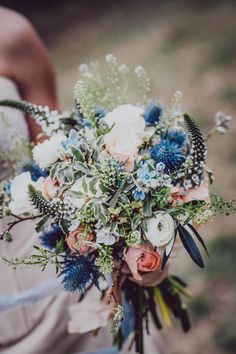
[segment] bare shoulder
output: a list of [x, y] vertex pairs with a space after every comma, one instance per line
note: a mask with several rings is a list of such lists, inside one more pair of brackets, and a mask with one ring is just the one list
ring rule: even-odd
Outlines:
[[21, 43], [31, 36], [33, 35], [34, 31], [32, 26], [28, 20], [22, 15], [16, 12], [6, 8], [0, 6], [0, 44], [1, 42], [0, 50], [6, 53], [17, 46], [18, 43]]
[[34, 101], [40, 101], [43, 103], [52, 102], [51, 105], [55, 105], [56, 97], [54, 70], [49, 56], [45, 47], [33, 26], [25, 17], [20, 14], [0, 6], [0, 73], [13, 79], [17, 84], [24, 99]]

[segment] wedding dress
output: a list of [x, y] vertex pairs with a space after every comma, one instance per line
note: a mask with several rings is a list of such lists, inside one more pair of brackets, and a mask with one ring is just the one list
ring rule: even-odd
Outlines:
[[[94, 321], [100, 323], [105, 322], [107, 307], [100, 304], [98, 299], [94, 300], [94, 293], [93, 289], [85, 298], [85, 304], [81, 303], [77, 305], [78, 296], [70, 295], [64, 292], [55, 276], [55, 269], [50, 267], [43, 272], [36, 269], [15, 270], [0, 262], [0, 353], [9, 354], [63, 354], [92, 353], [118, 353], [112, 346], [111, 337], [108, 332], [107, 328], [102, 328], [96, 337], [90, 334], [80, 334], [85, 327], [89, 328], [89, 322]], [[26, 122], [23, 114], [16, 110], [0, 107], [0, 149], [3, 150], [12, 148], [18, 139], [29, 139], [29, 134]], [[37, 243], [37, 235], [34, 229], [35, 225], [34, 221], [25, 221], [13, 229], [13, 242], [9, 243], [1, 241], [0, 246], [0, 256], [16, 257], [21, 258], [33, 253], [33, 245]], [[16, 86], [11, 80], [0, 76], [0, 99], [21, 99]], [[158, 349], [162, 341], [156, 330], [152, 328], [151, 335], [145, 338], [145, 344], [146, 352], [152, 354], [160, 353]], [[8, 171], [4, 169], [0, 159], [0, 181], [8, 175]], [[9, 219], [0, 220], [0, 230], [5, 228]], [[128, 344], [122, 353], [128, 353]], [[93, 308], [97, 319], [92, 314]], [[161, 353], [166, 354], [164, 348]], [[129, 353], [135, 353], [132, 349]], [[68, 329], [72, 334], [68, 334]], [[109, 349], [99, 349], [105, 347]]]
[[[35, 269], [14, 270], [1, 262], [0, 264], [0, 353], [9, 354], [71, 354], [111, 345], [111, 339], [104, 331], [103, 338], [99, 336], [95, 338], [90, 335], [68, 334], [69, 312], [69, 307], [78, 301], [78, 296], [73, 296], [64, 292], [59, 288], [58, 283], [54, 283], [56, 278], [54, 267], [48, 268], [45, 272]], [[20, 112], [13, 109], [0, 107], [0, 150], [10, 150], [19, 139], [29, 139], [29, 134], [24, 115]], [[21, 258], [33, 254], [33, 245], [37, 243], [37, 235], [34, 230], [35, 225], [34, 221], [25, 221], [13, 229], [13, 242], [9, 243], [0, 240], [0, 256], [16, 257]], [[12, 99], [19, 100], [20, 96], [16, 86], [12, 81], [0, 75], [0, 99]], [[3, 167], [3, 163], [0, 159], [0, 181], [8, 175], [8, 171]], [[0, 220], [0, 231], [5, 228], [9, 219]]]

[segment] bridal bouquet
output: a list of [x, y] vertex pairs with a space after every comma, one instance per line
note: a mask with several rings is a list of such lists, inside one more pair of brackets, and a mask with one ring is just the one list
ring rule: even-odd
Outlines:
[[[181, 92], [176, 92], [169, 109], [165, 109], [160, 102], [150, 99], [150, 82], [143, 67], [135, 68], [134, 77], [141, 92], [142, 102], [134, 104], [129, 102], [128, 93], [130, 74], [127, 66], [119, 65], [114, 55], [106, 55], [107, 69], [105, 79], [97, 63], [80, 66], [81, 79], [75, 86], [75, 108], [72, 112], [61, 114], [44, 107], [24, 102], [2, 101], [0, 105], [17, 108], [35, 118], [49, 139], [35, 146], [32, 151], [33, 160], [21, 165], [20, 172], [11, 180], [2, 184], [0, 216], [12, 215], [16, 217], [2, 234], [3, 239], [11, 240], [11, 229], [20, 222], [30, 219], [39, 219], [35, 229], [39, 235], [39, 245], [35, 245], [36, 253], [24, 259], [11, 259], [4, 257], [4, 261], [14, 265], [39, 265], [44, 269], [49, 263], [54, 264], [66, 291], [85, 293], [94, 283], [101, 291], [101, 298], [107, 296], [108, 302], [114, 301], [114, 311], [110, 329], [114, 333], [115, 343], [120, 347], [129, 334], [133, 331], [137, 352], [143, 353], [143, 329], [148, 331], [150, 315], [159, 330], [164, 322], [170, 325], [172, 316], [179, 318], [185, 331], [190, 327], [186, 306], [182, 303], [183, 297], [190, 297], [185, 284], [179, 277], [168, 274], [169, 265], [178, 254], [189, 255], [195, 264], [203, 269], [204, 261], [200, 249], [207, 253], [205, 243], [198, 230], [201, 225], [213, 220], [218, 213], [228, 213], [236, 211], [233, 202], [225, 202], [221, 197], [209, 194], [209, 186], [213, 181], [213, 175], [206, 165], [207, 148], [205, 143], [214, 132], [225, 133], [230, 119], [222, 113], [216, 114], [216, 124], [204, 138], [195, 120], [181, 110]], [[146, 274], [153, 275], [152, 284], [145, 285]]]

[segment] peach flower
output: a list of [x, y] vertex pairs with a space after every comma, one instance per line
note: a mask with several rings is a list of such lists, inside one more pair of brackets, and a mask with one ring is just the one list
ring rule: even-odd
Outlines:
[[186, 203], [192, 200], [202, 200], [208, 202], [210, 201], [209, 191], [208, 184], [205, 180], [204, 182], [202, 182], [200, 186], [195, 188], [190, 189], [183, 197], [183, 201]]
[[129, 248], [129, 249], [124, 255], [125, 260], [135, 280], [141, 281], [142, 277], [139, 273], [139, 271], [144, 272], [152, 272], [158, 269], [160, 269], [161, 265], [161, 257], [154, 249], [149, 243], [145, 243], [138, 246]]
[[105, 145], [105, 151], [110, 155], [117, 158], [119, 161], [125, 163], [124, 168], [125, 166], [125, 170], [129, 171], [133, 171], [134, 161], [138, 152], [138, 146], [141, 145], [142, 141], [137, 135], [133, 134], [126, 135], [125, 132], [121, 135], [116, 132], [116, 130], [115, 130], [109, 134], [106, 135], [104, 139]]
[[205, 181], [204, 181], [199, 185], [201, 186], [189, 189], [185, 195], [180, 195], [179, 192], [179, 188], [177, 187], [173, 187], [171, 190], [171, 196], [173, 199], [173, 200], [172, 204], [175, 206], [178, 204], [175, 202], [179, 202], [186, 203], [192, 200], [202, 200], [208, 202], [210, 201], [209, 190], [208, 183]]
[[88, 233], [84, 239], [80, 237], [80, 234], [83, 234], [85, 230], [85, 226], [81, 225], [75, 230], [70, 232], [68, 235], [66, 239], [67, 244], [71, 251], [74, 252], [77, 250], [82, 254], [86, 253], [89, 249], [90, 247], [84, 243], [86, 242], [84, 241], [92, 241], [93, 239], [93, 235], [92, 233]]
[[49, 200], [53, 199], [57, 191], [58, 187], [58, 182], [56, 178], [54, 181], [50, 178], [52, 177], [47, 177], [45, 180], [42, 192], [42, 195], [48, 200]]

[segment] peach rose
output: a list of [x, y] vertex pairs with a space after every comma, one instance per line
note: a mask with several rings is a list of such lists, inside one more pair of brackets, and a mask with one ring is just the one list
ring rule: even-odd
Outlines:
[[149, 243], [145, 243], [138, 246], [129, 248], [129, 249], [124, 255], [125, 260], [135, 280], [141, 281], [142, 277], [139, 273], [139, 271], [144, 272], [152, 272], [158, 269], [160, 269], [161, 265], [161, 257], [154, 249]]
[[137, 135], [133, 134], [126, 135], [124, 131], [122, 135], [117, 133], [116, 129], [105, 136], [104, 140], [105, 144], [105, 151], [110, 155], [117, 158], [119, 161], [125, 163], [124, 168], [125, 166], [125, 170], [129, 171], [133, 171], [134, 161], [138, 152], [138, 147], [142, 142], [142, 141]]
[[42, 195], [48, 200], [52, 200], [55, 195], [58, 188], [58, 182], [56, 178], [54, 181], [50, 178], [52, 177], [47, 177], [45, 180], [42, 192]]
[[82, 254], [86, 253], [89, 249], [90, 247], [84, 243], [86, 242], [84, 241], [92, 241], [93, 239], [93, 234], [91, 233], [87, 233], [89, 234], [85, 235], [85, 238], [81, 238], [79, 234], [83, 234], [85, 230], [85, 226], [81, 225], [77, 228], [77, 229], [69, 233], [66, 239], [67, 244], [71, 251], [74, 252], [77, 250]]

